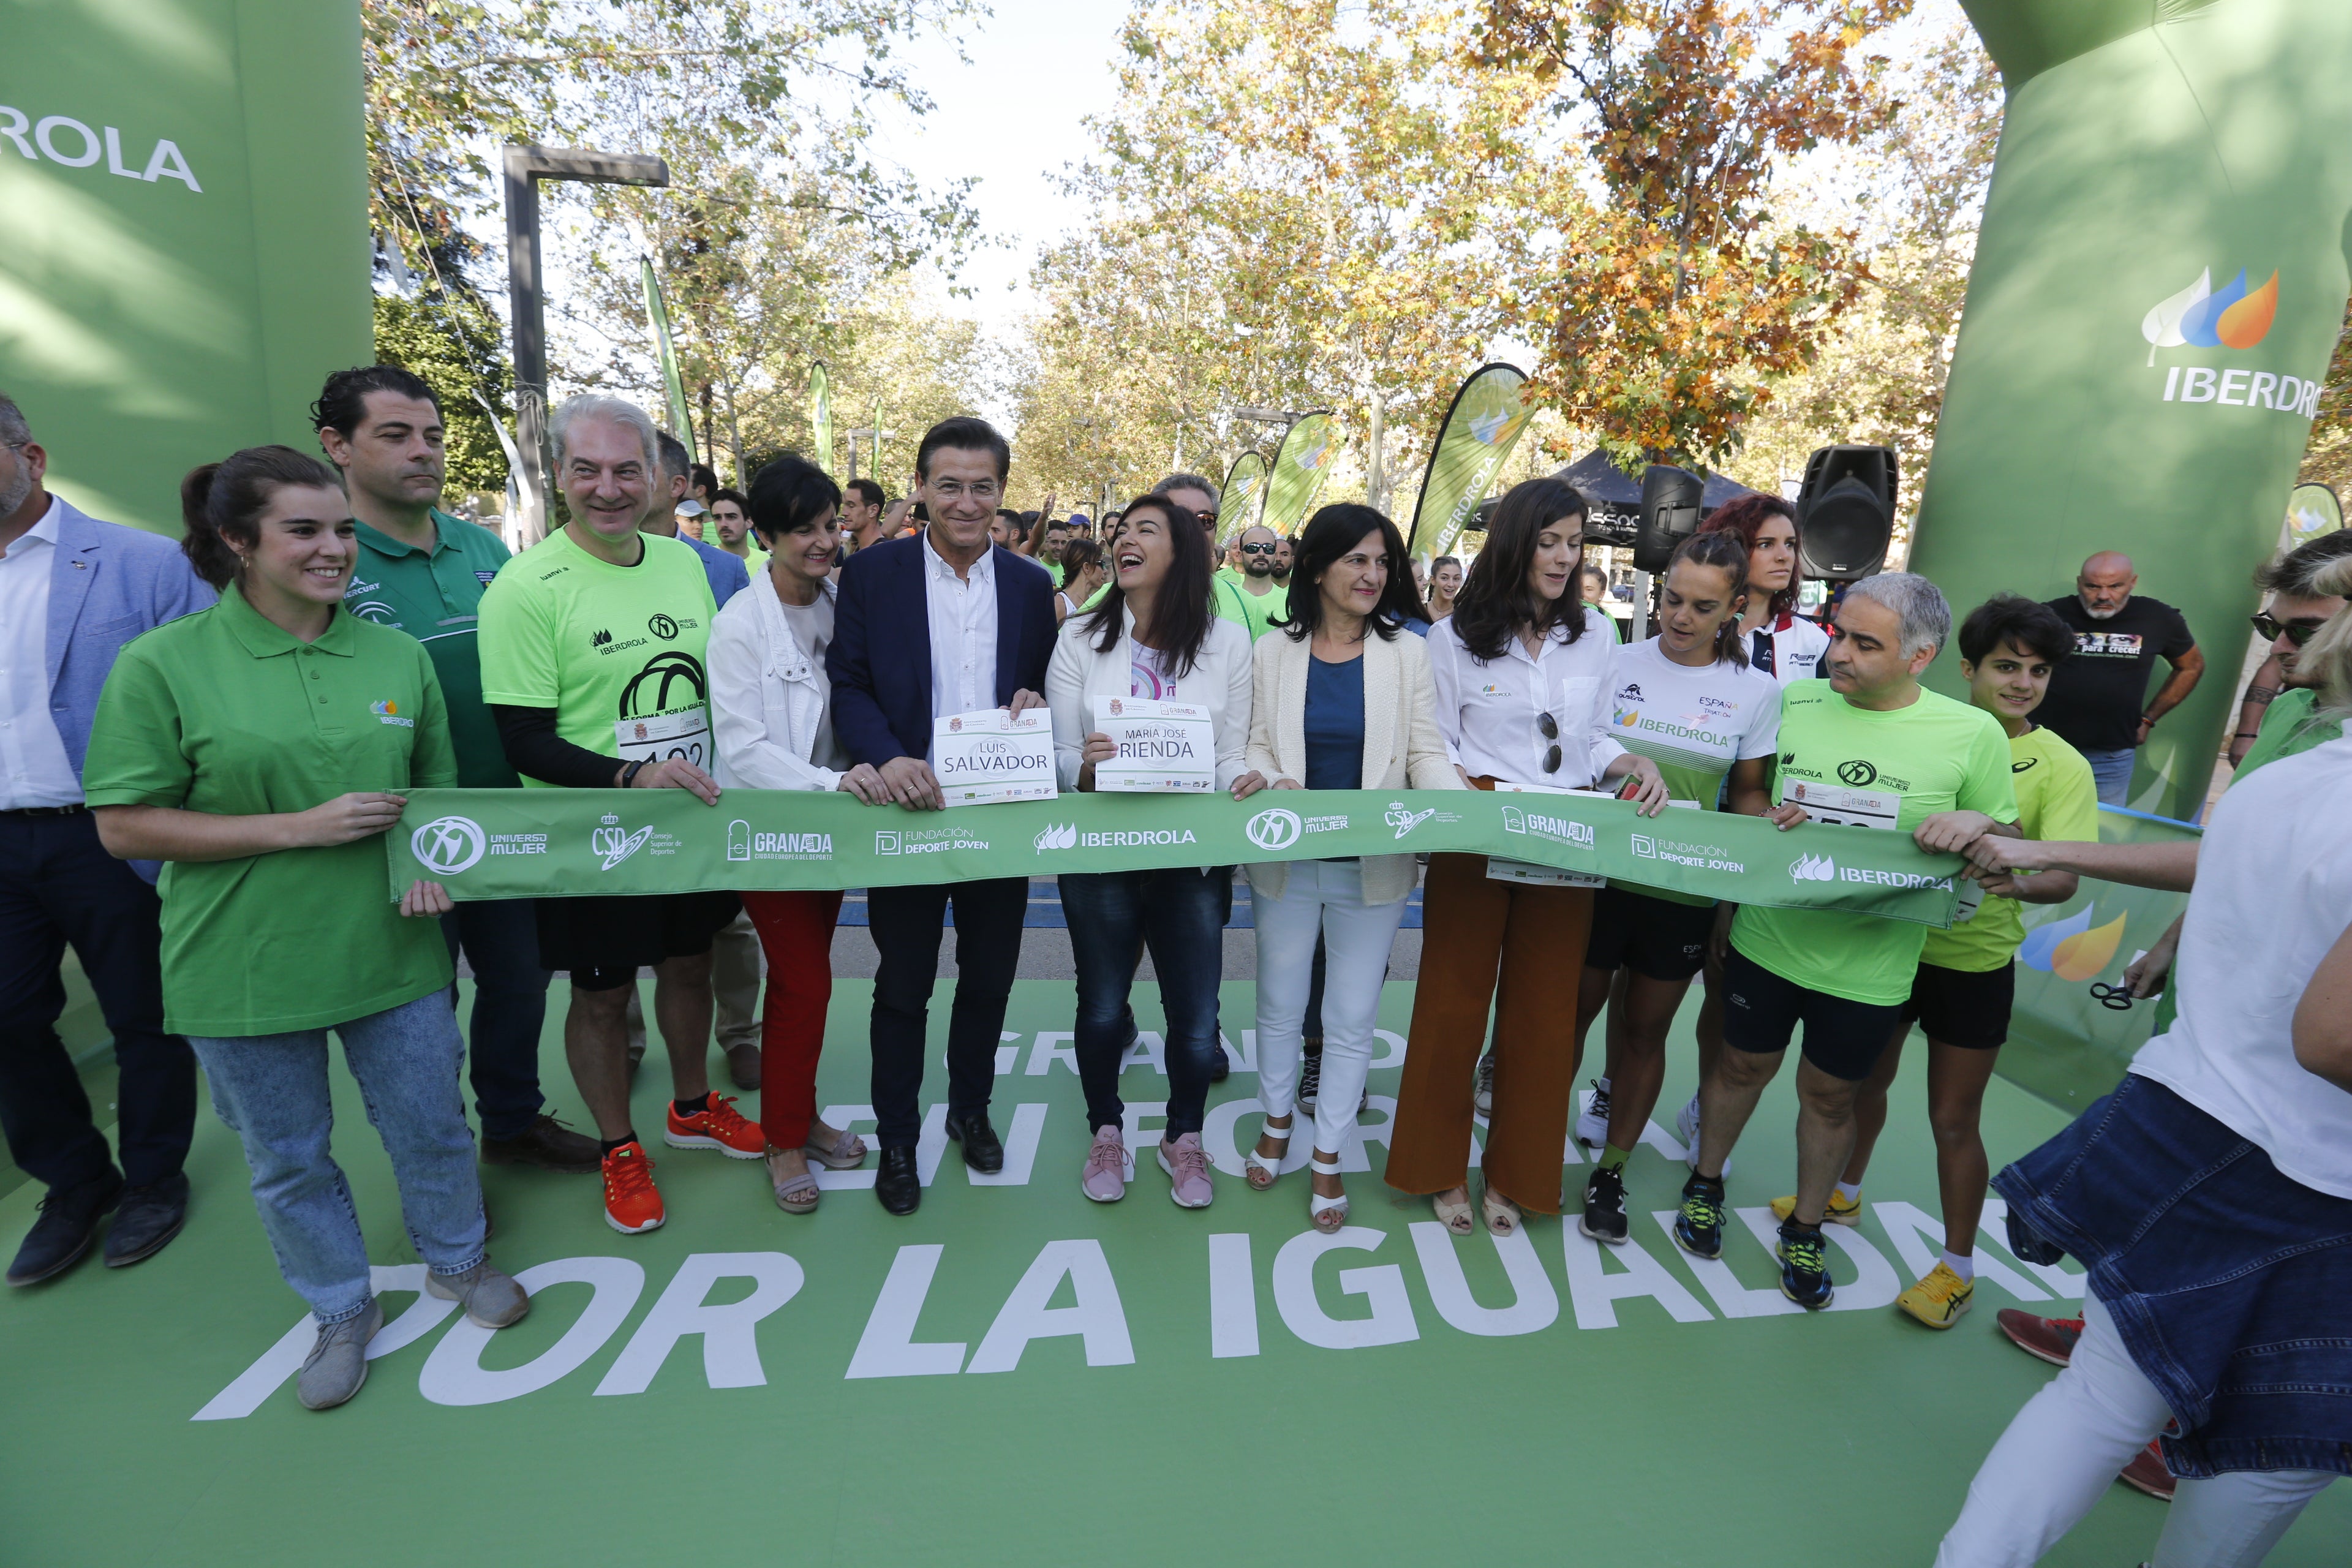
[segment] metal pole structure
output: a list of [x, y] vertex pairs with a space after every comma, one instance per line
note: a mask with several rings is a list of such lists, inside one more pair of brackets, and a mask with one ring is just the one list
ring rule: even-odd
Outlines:
[[667, 186], [671, 179], [665, 161], [655, 156], [520, 144], [503, 148], [503, 181], [507, 220], [518, 449], [522, 471], [516, 475], [522, 541], [528, 546], [547, 533], [547, 374], [537, 181], [550, 179], [646, 186]]

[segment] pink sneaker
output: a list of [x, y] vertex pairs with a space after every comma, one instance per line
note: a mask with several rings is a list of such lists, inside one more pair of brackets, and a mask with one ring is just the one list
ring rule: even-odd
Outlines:
[[1099, 1203], [1116, 1202], [1124, 1197], [1128, 1155], [1119, 1127], [1105, 1127], [1097, 1131], [1091, 1145], [1082, 1174], [1081, 1188], [1087, 1197]]
[[1164, 1141], [1158, 1146], [1159, 1165], [1171, 1177], [1171, 1198], [1176, 1205], [1189, 1208], [1202, 1208], [1211, 1205], [1214, 1194], [1199, 1133], [1185, 1133], [1171, 1142]]

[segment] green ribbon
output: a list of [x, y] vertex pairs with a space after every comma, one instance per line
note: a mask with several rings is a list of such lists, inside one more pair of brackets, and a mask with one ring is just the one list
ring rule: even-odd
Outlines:
[[847, 794], [729, 789], [714, 808], [683, 791], [532, 789], [414, 791], [387, 847], [394, 895], [419, 878], [438, 881], [458, 900], [585, 894], [644, 895], [698, 890], [820, 890], [1045, 875], [1433, 852], [1484, 854], [1608, 877], [1633, 884], [1751, 905], [1839, 909], [1939, 927], [1950, 924], [1958, 858], [1922, 851], [1908, 834], [1808, 823], [1784, 834], [1761, 818], [1680, 808], [1642, 818], [1630, 803], [1585, 797], [1463, 791], [1265, 791], [1239, 803], [1221, 792], [1202, 795], [1088, 794], [930, 813], [865, 805]]

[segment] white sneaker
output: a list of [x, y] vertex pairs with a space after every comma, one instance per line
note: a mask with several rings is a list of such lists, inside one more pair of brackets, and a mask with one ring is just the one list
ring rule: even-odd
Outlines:
[[[1697, 1166], [1700, 1132], [1700, 1097], [1696, 1090], [1688, 1102], [1678, 1111], [1675, 1123], [1677, 1134], [1686, 1146], [1685, 1163], [1696, 1173]], [[1732, 1160], [1727, 1155], [1721, 1175], [1727, 1178], [1732, 1169]]]
[[1575, 1135], [1579, 1143], [1591, 1150], [1599, 1151], [1606, 1146], [1612, 1110], [1609, 1079], [1603, 1077], [1591, 1080], [1591, 1092], [1586, 1108], [1576, 1120]]
[[1491, 1118], [1492, 1093], [1494, 1072], [1494, 1058], [1491, 1052], [1481, 1057], [1477, 1064], [1474, 1101], [1475, 1110], [1479, 1116]]

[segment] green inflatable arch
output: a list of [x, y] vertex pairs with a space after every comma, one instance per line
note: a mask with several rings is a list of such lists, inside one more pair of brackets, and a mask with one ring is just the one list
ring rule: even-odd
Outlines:
[[[2347, 303], [2352, 205], [2352, 6], [2342, 0], [1963, 0], [1967, 12], [2004, 74], [2009, 103], [1911, 561], [1964, 610], [2000, 588], [2055, 598], [2091, 551], [2119, 547], [2135, 557], [2144, 591], [2181, 607], [2205, 652], [2210, 669], [2190, 700], [2160, 726], [2144, 752], [2131, 804], [2170, 816], [2194, 816], [2208, 785], [2256, 602], [2249, 575], [2273, 546]], [[1942, 658], [1933, 672], [1945, 690], [1958, 689], [1958, 659]]]

